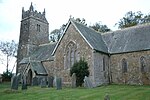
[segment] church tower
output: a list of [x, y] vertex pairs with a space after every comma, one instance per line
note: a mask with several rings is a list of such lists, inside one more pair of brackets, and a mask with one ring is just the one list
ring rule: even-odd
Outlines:
[[49, 24], [47, 20], [46, 21], [45, 12], [45, 8], [44, 10], [41, 14], [41, 12], [37, 12], [34, 8], [32, 4], [32, 2], [29, 8], [29, 10], [25, 11], [23, 7], [22, 10], [22, 16], [20, 30], [20, 34], [18, 50], [17, 57], [17, 64], [16, 73], [19, 73], [21, 70], [20, 66], [19, 68], [19, 63], [24, 57], [28, 57], [33, 52], [35, 48], [42, 44], [48, 43], [49, 41]]

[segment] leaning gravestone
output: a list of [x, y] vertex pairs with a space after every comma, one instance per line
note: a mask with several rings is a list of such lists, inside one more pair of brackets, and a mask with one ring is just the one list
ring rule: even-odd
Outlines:
[[74, 72], [72, 75], [71, 86], [72, 88], [76, 88], [76, 74]]
[[93, 85], [89, 78], [90, 77], [85, 76], [84, 81], [84, 87], [89, 88], [93, 88]]
[[32, 82], [32, 86], [38, 86], [39, 85], [38, 82], [38, 78], [37, 77], [33, 77]]
[[53, 87], [53, 82], [54, 78], [55, 77], [51, 76], [49, 77], [48, 78], [48, 87]]
[[18, 90], [18, 86], [19, 82], [18, 80], [18, 76], [13, 76], [11, 79], [11, 89]]
[[46, 85], [46, 81], [44, 77], [41, 81], [41, 85], [40, 83], [41, 87], [42, 88], [46, 87], [47, 83]]
[[22, 90], [26, 90], [27, 89], [26, 78], [24, 75], [22, 78]]
[[56, 89], [58, 90], [62, 89], [62, 79], [60, 78], [56, 78]]

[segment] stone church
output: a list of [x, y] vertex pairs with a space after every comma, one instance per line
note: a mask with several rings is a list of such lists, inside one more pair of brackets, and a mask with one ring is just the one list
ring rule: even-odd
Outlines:
[[22, 12], [22, 17], [20, 31], [20, 36], [18, 49], [17, 60], [17, 73], [21, 73], [21, 75], [27, 77], [27, 83], [31, 84], [33, 77], [46, 77], [50, 76], [57, 77], [61, 77], [64, 85], [69, 85], [71, 82], [71, 78], [69, 74], [71, 66], [82, 57], [88, 62], [89, 69], [90, 75], [89, 74], [90, 79], [94, 85], [94, 86], [98, 86], [104, 84], [112, 83], [121, 84], [135, 84], [140, 85], [144, 84], [149, 85], [150, 83], [150, 24], [136, 26], [120, 30], [109, 32], [104, 34], [94, 31], [94, 30], [83, 25], [70, 18], [61, 38], [57, 43], [53, 43], [49, 42], [49, 24], [45, 16], [46, 13], [45, 10], [41, 13], [36, 11], [31, 3], [29, 10], [25, 11], [23, 7]]

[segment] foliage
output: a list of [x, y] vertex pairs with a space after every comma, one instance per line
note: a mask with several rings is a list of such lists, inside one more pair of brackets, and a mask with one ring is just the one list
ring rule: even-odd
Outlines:
[[59, 40], [62, 35], [65, 28], [67, 24], [63, 24], [60, 28], [61, 29], [54, 29], [50, 34], [50, 40], [51, 42], [55, 42]]
[[3, 81], [11, 81], [11, 79], [12, 75], [13, 75], [11, 71], [7, 71], [9, 72], [3, 72], [2, 77]]
[[84, 18], [80, 19], [81, 18], [76, 18], [75, 20], [80, 23], [86, 26], [87, 26], [86, 21]]
[[108, 28], [107, 25], [102, 25], [101, 22], [96, 22], [94, 25], [90, 26], [88, 26], [99, 32], [103, 32], [101, 33], [107, 32], [112, 30]]
[[98, 87], [91, 89], [86, 89], [82, 87], [73, 89], [71, 88], [65, 88], [65, 87], [60, 91], [56, 90], [56, 88], [51, 88], [50, 90], [47, 88], [41, 88], [40, 86], [36, 86], [32, 87], [33, 86], [28, 86], [28, 88], [26, 91], [22, 91], [21, 88], [21, 86], [19, 86], [19, 90], [15, 91], [10, 89], [10, 83], [1, 83], [0, 86], [0, 100], [37, 100], [104, 100], [105, 95], [107, 94], [109, 95], [111, 100], [150, 100], [150, 86], [139, 86], [121, 85], [111, 85]]
[[73, 66], [72, 66], [70, 71], [70, 75], [71, 77], [73, 73], [76, 73], [76, 78], [77, 76], [76, 80], [77, 79], [76, 83], [77, 81], [77, 86], [82, 86], [82, 85], [84, 81], [83, 81], [85, 76], [89, 76], [88, 64], [85, 60], [81, 58], [79, 61], [80, 62], [75, 62]]
[[[6, 67], [6, 72], [8, 75], [8, 70], [9, 64], [11, 60], [12, 57], [16, 57], [17, 50], [18, 44], [14, 42], [16, 41], [13, 40], [10, 42], [7, 41], [3, 42], [1, 40], [0, 45], [0, 49], [1, 53], [5, 55], [6, 57], [6, 59], [5, 60], [1, 60], [1, 63], [5, 65]], [[6, 61], [6, 66], [4, 62]]]
[[133, 26], [146, 23], [150, 22], [150, 15], [149, 14], [147, 15], [142, 14], [142, 12], [141, 11], [135, 12], [129, 11], [129, 13], [128, 11], [122, 19], [119, 19], [121, 20], [117, 23], [115, 24], [118, 25], [118, 28], [122, 28], [120, 29]]

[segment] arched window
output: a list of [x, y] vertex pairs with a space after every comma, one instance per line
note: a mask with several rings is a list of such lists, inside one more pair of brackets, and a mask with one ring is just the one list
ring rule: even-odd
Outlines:
[[71, 67], [72, 67], [76, 60], [76, 48], [77, 48], [75, 43], [71, 41], [70, 41], [66, 47], [64, 53], [65, 51], [64, 60], [64, 68], [67, 69]]
[[146, 72], [146, 61], [145, 57], [142, 56], [140, 59], [140, 65], [141, 71], [142, 73]]
[[122, 61], [122, 72], [125, 73], [127, 72], [127, 62], [125, 58], [123, 58]]

